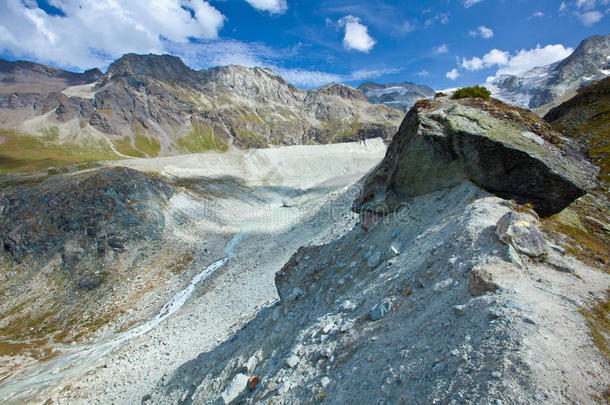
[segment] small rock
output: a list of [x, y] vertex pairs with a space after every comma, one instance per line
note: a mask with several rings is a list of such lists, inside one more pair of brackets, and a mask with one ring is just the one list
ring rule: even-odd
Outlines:
[[236, 398], [246, 389], [249, 379], [246, 375], [240, 373], [236, 375], [229, 384], [221, 395], [223, 400], [225, 404], [229, 404]]
[[547, 241], [547, 243], [548, 247], [557, 252], [561, 254], [565, 254], [566, 252], [566, 250], [562, 247], [560, 246]]
[[387, 301], [383, 302], [383, 303], [374, 305], [369, 312], [369, 317], [374, 321], [380, 320], [382, 318], [390, 311], [392, 306], [391, 302]]
[[344, 322], [339, 330], [343, 333], [344, 333], [352, 329], [354, 325], [354, 322], [351, 320], [347, 320], [349, 321]]
[[446, 279], [441, 281], [440, 281], [434, 284], [434, 286], [432, 288], [434, 291], [439, 292], [444, 290], [451, 286], [453, 283], [453, 279], [449, 278]]
[[287, 301], [295, 301], [298, 297], [302, 296], [305, 292], [300, 288], [294, 288], [290, 295], [287, 297]]
[[524, 267], [524, 264], [519, 255], [519, 254], [511, 244], [505, 246], [505, 251], [504, 256], [506, 260], [507, 261], [514, 264], [521, 269], [525, 268]]
[[494, 378], [498, 379], [502, 377], [502, 374], [500, 372], [496, 371], [492, 371], [491, 376]]
[[395, 256], [400, 254], [400, 247], [398, 242], [394, 241], [393, 241], [390, 246], [390, 250], [393, 255], [395, 255]]
[[322, 387], [326, 387], [330, 382], [330, 379], [326, 376], [322, 378], [320, 382], [322, 386]]
[[324, 347], [320, 352], [320, 354], [322, 357], [329, 358], [332, 356], [332, 350], [328, 347]]
[[397, 237], [399, 235], [399, 231], [398, 230], [394, 230], [391, 235], [391, 236], [393, 239]]
[[104, 280], [104, 277], [100, 275], [93, 275], [95, 276], [87, 277], [83, 278], [78, 281], [77, 284], [80, 288], [91, 291], [95, 289], [101, 285]]
[[356, 308], [356, 304], [349, 300], [345, 300], [342, 304], [342, 306], [343, 310], [350, 311], [355, 309]]
[[537, 323], [534, 319], [527, 317], [523, 317], [523, 321], [526, 323], [533, 325], [536, 325]]
[[454, 313], [459, 316], [463, 316], [465, 313], [465, 305], [455, 305], [453, 308]]
[[501, 287], [494, 281], [493, 275], [489, 271], [482, 267], [474, 267], [469, 273], [468, 279], [469, 281], [469, 291], [471, 295], [475, 296], [479, 296], [491, 291], [495, 291]]
[[558, 271], [573, 274], [575, 273], [573, 266], [566, 260], [557, 253], [553, 251], [549, 251], [549, 252], [543, 261], [547, 264], [551, 266]]
[[248, 381], [248, 387], [252, 390], [254, 390], [260, 381], [260, 377], [258, 376], [252, 376]]
[[507, 301], [504, 305], [505, 308], [519, 310], [517, 311], [522, 311], [523, 309], [522, 307], [518, 305], [511, 301]]
[[300, 360], [298, 356], [294, 355], [292, 355], [285, 360], [285, 363], [288, 367], [293, 368], [298, 364], [299, 360]]

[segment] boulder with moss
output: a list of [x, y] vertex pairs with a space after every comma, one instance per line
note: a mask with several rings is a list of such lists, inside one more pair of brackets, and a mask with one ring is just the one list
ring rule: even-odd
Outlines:
[[354, 210], [384, 213], [396, 208], [407, 198], [454, 186], [463, 182], [471, 182], [503, 198], [531, 204], [539, 215], [548, 216], [560, 211], [597, 184], [596, 177], [598, 170], [582, 152], [577, 143], [564, 138], [547, 124], [529, 111], [507, 105], [495, 99], [466, 98], [457, 100], [439, 96], [433, 100], [418, 101], [405, 117], [382, 162], [365, 180], [363, 191], [354, 204]]

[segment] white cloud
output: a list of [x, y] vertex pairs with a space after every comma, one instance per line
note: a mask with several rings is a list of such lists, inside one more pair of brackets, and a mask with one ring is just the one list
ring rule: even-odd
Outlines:
[[493, 30], [487, 27], [483, 26], [479, 26], [476, 30], [472, 30], [469, 32], [470, 36], [475, 37], [481, 37], [487, 39], [492, 38], [494, 34]]
[[537, 18], [541, 18], [545, 16], [545, 13], [540, 11], [537, 11], [532, 14], [532, 15], [527, 18], [528, 20], [530, 19]]
[[598, 22], [603, 18], [603, 14], [601, 12], [597, 11], [590, 11], [580, 14], [578, 14], [578, 17], [584, 26], [591, 26]]
[[542, 47], [539, 45], [535, 48], [528, 50], [523, 49], [518, 52], [514, 56], [510, 56], [505, 66], [498, 70], [496, 75], [521, 73], [529, 70], [535, 67], [547, 65], [561, 60], [566, 58], [573, 52], [573, 48], [566, 48], [560, 44], [555, 45], [549, 45]]
[[448, 46], [445, 44], [441, 44], [441, 45], [433, 49], [433, 53], [436, 54], [441, 54], [448, 53], [449, 51]]
[[509, 64], [510, 56], [509, 52], [501, 51], [497, 49], [493, 49], [483, 56], [483, 61], [486, 66], [503, 66]]
[[465, 58], [460, 62], [461, 67], [465, 69], [470, 71], [479, 70], [485, 67], [485, 66], [482, 59], [478, 57], [474, 57], [470, 59]]
[[567, 3], [564, 1], [562, 1], [559, 8], [559, 12], [561, 12], [565, 11], [568, 7]]
[[482, 1], [483, 0], [464, 0], [464, 6], [467, 8], [472, 6]]
[[360, 23], [360, 18], [349, 15], [342, 18], [338, 21], [339, 25], [345, 27], [345, 35], [343, 41], [344, 47], [349, 50], [355, 50], [366, 53], [370, 51], [377, 42], [368, 34], [368, 27]]
[[286, 0], [245, 0], [254, 8], [262, 11], [266, 11], [272, 14], [283, 14], [288, 8]]
[[597, 1], [595, 0], [577, 0], [576, 2], [576, 6], [579, 8], [583, 9], [588, 10], [595, 8]]
[[512, 55], [509, 52], [493, 49], [482, 57], [464, 58], [459, 61], [459, 66], [466, 70], [473, 71], [495, 67], [499, 68], [496, 73], [496, 77], [503, 74], [515, 74], [527, 71], [535, 67], [547, 65], [564, 59], [573, 52], [573, 48], [567, 48], [560, 44], [555, 45], [549, 45], [542, 47], [539, 45], [535, 48], [527, 50], [523, 49]]
[[460, 74], [456, 68], [453, 68], [452, 70], [446, 73], [446, 77], [452, 80], [456, 80], [460, 75]]
[[95, 66], [102, 67], [127, 52], [146, 53], [163, 53], [167, 43], [188, 44], [190, 38], [203, 39], [215, 39], [227, 18], [206, 1], [172, 0], [162, 0], [151, 2], [146, 0], [54, 0], [52, 4], [63, 11], [64, 16], [50, 15], [30, 2], [25, 5], [21, 0], [4, 0], [2, 13], [0, 13], [0, 32], [8, 32], [12, 35], [0, 35], [0, 50], [7, 52], [18, 58], [31, 59], [64, 67], [84, 69]]
[[424, 77], [429, 76], [430, 73], [428, 71], [424, 70], [423, 70], [418, 73], [419, 76]]

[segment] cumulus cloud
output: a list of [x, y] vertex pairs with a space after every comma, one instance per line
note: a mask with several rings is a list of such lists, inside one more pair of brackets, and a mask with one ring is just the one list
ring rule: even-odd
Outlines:
[[166, 0], [152, 2], [145, 0], [55, 0], [53, 4], [64, 15], [48, 14], [33, 2], [23, 2], [19, 0], [5, 0], [0, 18], [0, 49], [13, 55], [17, 58], [31, 59], [64, 67], [84, 69], [96, 66], [101, 67], [126, 52], [149, 53], [163, 53], [167, 43], [186, 44], [193, 38], [202, 39], [215, 39], [227, 18], [206, 1]]
[[268, 12], [271, 14], [283, 14], [288, 8], [286, 0], [246, 0], [252, 7], [259, 10]]
[[486, 27], [482, 25], [483, 26], [478, 26], [476, 30], [472, 30], [469, 32], [470, 36], [475, 37], [481, 37], [487, 39], [492, 38], [494, 34], [494, 31], [490, 28]]
[[544, 47], [537, 45], [537, 47], [529, 50], [522, 49], [514, 55], [510, 57], [506, 64], [502, 68], [497, 71], [496, 75], [521, 73], [529, 70], [535, 67], [551, 64], [566, 58], [573, 52], [573, 48], [567, 48], [560, 44], [555, 45], [548, 45]]
[[442, 44], [437, 47], [433, 49], [433, 53], [436, 54], [441, 54], [448, 53], [449, 51], [448, 47], [446, 44]]
[[515, 74], [527, 71], [535, 67], [547, 65], [556, 62], [565, 58], [573, 52], [573, 48], [565, 48], [562, 44], [550, 45], [543, 47], [539, 45], [535, 48], [527, 50], [523, 49], [512, 55], [509, 52], [493, 49], [482, 57], [465, 58], [461, 59], [459, 65], [464, 69], [471, 71], [479, 70], [486, 68], [499, 67], [496, 76], [504, 74]]
[[477, 57], [470, 58], [472, 59], [463, 58], [460, 64], [465, 69], [471, 71], [479, 70], [485, 68], [496, 66], [504, 66], [509, 63], [510, 55], [508, 52], [501, 51], [497, 49], [493, 49], [481, 58]]
[[419, 76], [424, 77], [429, 76], [430, 73], [428, 71], [424, 70], [423, 70], [418, 73]]
[[345, 27], [345, 35], [343, 41], [344, 47], [349, 50], [355, 50], [366, 53], [370, 51], [377, 42], [368, 34], [368, 27], [360, 23], [360, 18], [349, 15], [342, 18], [338, 21], [339, 25]]
[[452, 70], [446, 73], [446, 77], [452, 80], [456, 80], [460, 75], [460, 74], [456, 68], [453, 68]]

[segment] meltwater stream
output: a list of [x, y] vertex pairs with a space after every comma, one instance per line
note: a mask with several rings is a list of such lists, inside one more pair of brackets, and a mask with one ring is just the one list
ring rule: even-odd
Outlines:
[[107, 341], [99, 343], [92, 347], [83, 349], [70, 353], [65, 353], [30, 371], [11, 379], [0, 385], [0, 403], [22, 403], [33, 398], [39, 393], [59, 382], [63, 378], [74, 374], [88, 367], [122, 345], [149, 332], [164, 320], [180, 309], [188, 300], [194, 291], [197, 284], [206, 279], [227, 263], [230, 257], [234, 256], [233, 247], [239, 243], [240, 237], [238, 233], [228, 244], [229, 256], [213, 263], [197, 274], [193, 278], [186, 287], [176, 293], [162, 308], [156, 316], [142, 324], [132, 328]]

